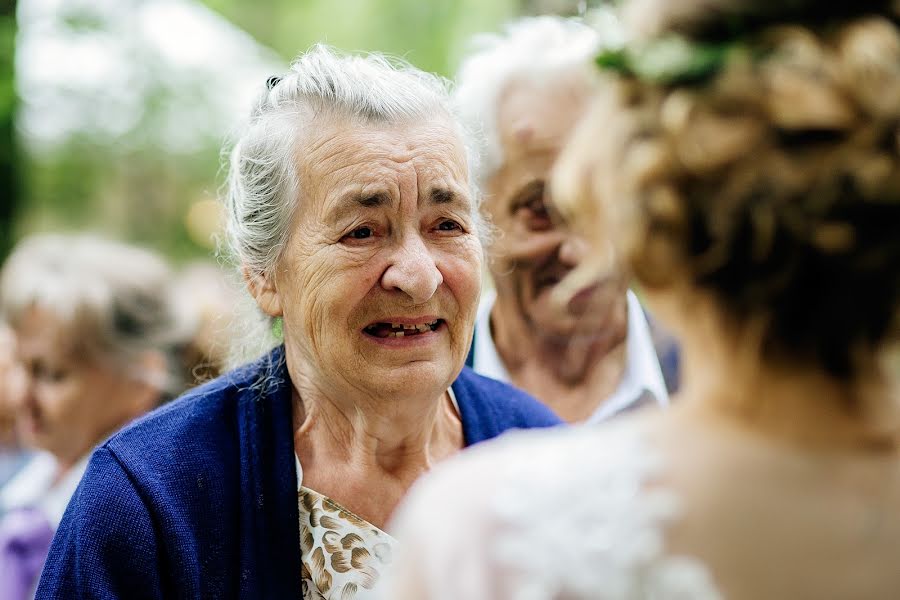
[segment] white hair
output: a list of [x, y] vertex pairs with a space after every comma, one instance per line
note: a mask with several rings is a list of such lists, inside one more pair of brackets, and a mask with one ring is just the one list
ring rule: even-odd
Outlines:
[[173, 372], [164, 380], [148, 381], [149, 375], [138, 370], [141, 354], [156, 350], [173, 361], [180, 346], [188, 340], [192, 331], [191, 323], [176, 310], [171, 293], [171, 272], [165, 261], [149, 250], [85, 234], [38, 234], [24, 239], [14, 249], [0, 273], [0, 314], [14, 329], [31, 309], [37, 308], [55, 316], [86, 355], [118, 366], [128, 375], [171, 393], [180, 391]]
[[507, 24], [501, 34], [481, 34], [473, 38], [472, 50], [462, 61], [457, 76], [457, 85], [454, 97], [455, 104], [467, 127], [479, 133], [482, 143], [476, 176], [477, 183], [482, 184], [502, 165], [503, 157], [497, 122], [498, 105], [502, 94], [510, 83], [519, 77], [544, 76], [549, 72], [559, 71], [587, 64], [600, 46], [602, 36], [597, 30], [576, 19], [553, 16], [524, 17]]
[[[403, 124], [444, 119], [457, 133], [466, 153], [474, 217], [480, 239], [487, 242], [490, 230], [479, 211], [480, 197], [472, 175], [476, 168], [477, 145], [456, 114], [450, 96], [450, 81], [422, 71], [402, 60], [374, 53], [362, 56], [343, 55], [325, 45], [316, 45], [294, 61], [286, 75], [269, 79], [255, 102], [248, 121], [230, 151], [226, 198], [226, 234], [232, 257], [239, 267], [252, 277], [272, 272], [288, 239], [290, 223], [305, 182], [300, 180], [297, 160], [303, 150], [299, 145], [307, 132], [315, 129], [317, 119], [338, 117], [364, 124]], [[235, 327], [242, 330], [231, 350], [229, 365], [237, 365], [257, 356], [277, 343], [277, 321], [266, 317], [245, 299], [239, 309]]]
[[[477, 155], [472, 142], [454, 113], [449, 94], [449, 82], [435, 75], [426, 73], [399, 59], [373, 54], [362, 56], [345, 56], [324, 45], [317, 45], [296, 59], [285, 76], [270, 78], [255, 104], [248, 123], [231, 150], [226, 202], [228, 242], [239, 265], [255, 275], [269, 272], [273, 268], [288, 238], [288, 226], [303, 185], [297, 171], [298, 141], [306, 129], [313, 129], [319, 115], [335, 115], [368, 123], [404, 124], [416, 120], [446, 119], [458, 132], [466, 151], [470, 173], [475, 167], [473, 161]], [[471, 186], [474, 204], [478, 204], [477, 187]]]

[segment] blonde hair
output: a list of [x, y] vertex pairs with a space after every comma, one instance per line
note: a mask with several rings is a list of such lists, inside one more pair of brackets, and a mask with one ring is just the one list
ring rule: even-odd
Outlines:
[[[815, 25], [774, 24], [753, 32], [710, 81], [693, 85], [665, 85], [620, 76], [602, 89], [598, 106], [565, 153], [557, 193], [561, 212], [571, 217], [592, 213], [611, 220], [627, 262], [642, 285], [657, 288], [685, 281], [712, 292], [735, 321], [764, 320], [764, 355], [814, 362], [839, 379], [853, 376], [867, 355], [897, 333], [900, 296], [900, 37], [896, 23], [882, 15], [867, 15]], [[598, 146], [596, 140], [601, 127], [606, 141]], [[590, 167], [580, 158], [590, 156]]]

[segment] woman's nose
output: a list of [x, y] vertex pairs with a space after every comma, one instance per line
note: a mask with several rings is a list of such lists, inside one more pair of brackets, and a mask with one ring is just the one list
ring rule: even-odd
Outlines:
[[382, 277], [381, 283], [384, 290], [404, 292], [416, 305], [423, 304], [429, 301], [443, 282], [443, 277], [437, 266], [431, 251], [419, 235], [407, 235], [396, 249], [389, 264]]

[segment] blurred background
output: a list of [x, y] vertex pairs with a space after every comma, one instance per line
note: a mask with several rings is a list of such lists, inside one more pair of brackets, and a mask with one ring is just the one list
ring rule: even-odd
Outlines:
[[586, 9], [584, 2], [557, 0], [313, 0], [0, 0], [0, 262], [15, 242], [28, 233], [51, 230], [91, 230], [156, 248], [178, 263], [211, 255], [221, 220], [216, 199], [222, 180], [220, 149], [248, 109], [251, 98], [268, 76], [284, 70], [292, 57], [319, 41], [350, 51], [381, 51], [402, 56], [420, 68], [450, 76], [472, 33], [494, 30], [504, 21], [522, 14], [575, 14]]

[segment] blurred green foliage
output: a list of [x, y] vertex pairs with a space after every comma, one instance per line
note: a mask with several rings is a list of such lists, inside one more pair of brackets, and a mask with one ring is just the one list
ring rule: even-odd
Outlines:
[[0, 4], [0, 195], [0, 260], [8, 252], [13, 242], [13, 216], [20, 203], [19, 194], [19, 170], [17, 141], [14, 129], [14, 122], [16, 103], [16, 97], [14, 85], [14, 56], [16, 23], [15, 22], [15, 2], [3, 0]]
[[242, 26], [257, 39], [270, 46], [285, 58], [290, 59], [316, 42], [323, 42], [350, 51], [365, 51], [378, 50], [403, 57], [422, 69], [450, 76], [460, 50], [468, 37], [475, 32], [489, 31], [518, 12], [519, 0], [303, 0], [265, 0], [253, 3], [236, 0], [205, 0], [205, 4]]
[[[200, 70], [174, 82], [154, 53], [132, 49], [126, 61], [139, 62], [143, 96], [141, 117], [113, 135], [99, 127], [91, 129], [91, 122], [103, 123], [103, 108], [91, 106], [91, 96], [79, 97], [76, 91], [61, 98], [60, 105], [41, 108], [47, 112], [84, 110], [82, 127], [52, 146], [33, 141], [27, 128], [21, 127], [23, 146], [18, 171], [22, 181], [22, 193], [14, 223], [5, 218], [5, 243], [12, 227], [14, 238], [39, 230], [93, 230], [156, 247], [179, 261], [211, 254], [208, 231], [189, 226], [191, 207], [216, 198], [222, 181], [220, 151], [228, 129], [198, 140], [188, 149], [165, 148], [157, 138], [167, 112], [182, 106], [201, 105], [200, 112], [185, 115], [190, 121], [202, 117], [202, 104], [211, 84]], [[263, 0], [251, 3], [237, 0], [206, 0], [204, 4], [273, 51], [283, 64], [316, 42], [324, 42], [349, 51], [380, 51], [402, 56], [421, 68], [450, 76], [469, 38], [475, 33], [492, 30], [520, 10], [518, 0], [339, 0]], [[129, 30], [113, 31], [109, 22], [88, 10], [71, 9], [59, 18], [66, 36], [130, 36]], [[0, 36], [5, 54], [0, 55], [3, 71], [0, 75], [0, 111], [9, 116], [14, 97], [11, 73], [14, 22], [7, 17]], [[0, 154], [15, 147], [0, 141]], [[0, 243], [0, 259], [6, 250]]]

